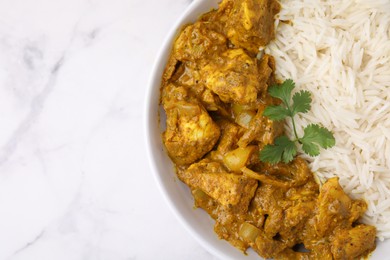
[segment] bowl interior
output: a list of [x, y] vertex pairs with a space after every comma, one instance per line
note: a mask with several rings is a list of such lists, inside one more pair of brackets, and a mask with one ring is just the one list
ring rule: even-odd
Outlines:
[[[169, 55], [173, 41], [183, 25], [193, 22], [203, 13], [217, 7], [219, 0], [195, 0], [177, 22], [173, 27], [161, 48], [151, 75], [146, 98], [146, 120], [145, 125], [147, 149], [150, 164], [157, 183], [168, 204], [181, 223], [193, 236], [201, 245], [214, 255], [224, 259], [259, 259], [259, 256], [251, 250], [248, 250], [248, 255], [244, 255], [227, 242], [219, 239], [213, 230], [214, 222], [207, 213], [200, 209], [193, 209], [194, 202], [189, 189], [176, 176], [173, 164], [167, 155], [161, 139], [161, 135], [165, 127], [163, 118], [164, 114], [162, 109], [159, 105], [160, 87], [161, 77]], [[377, 248], [371, 259], [390, 259], [390, 240], [378, 243]], [[160, 122], [159, 114], [162, 117]]]

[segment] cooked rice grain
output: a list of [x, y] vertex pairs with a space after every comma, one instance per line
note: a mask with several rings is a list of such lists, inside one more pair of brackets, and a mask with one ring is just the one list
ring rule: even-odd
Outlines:
[[[390, 0], [281, 0], [282, 9], [276, 22], [277, 30], [276, 39], [264, 50], [275, 57], [277, 64], [277, 76], [282, 80], [291, 78], [296, 82], [297, 90], [303, 89], [311, 91], [313, 100], [311, 111], [297, 118], [298, 133], [303, 133], [303, 127], [311, 123], [318, 123], [333, 131], [336, 141], [336, 146], [328, 150], [323, 150], [319, 156], [314, 158], [305, 156], [321, 180], [335, 176], [340, 176], [340, 182], [348, 193], [355, 198], [365, 198], [369, 207], [362, 221], [377, 226], [379, 239], [390, 238], [390, 89]], [[287, 122], [287, 127], [291, 130], [291, 123]], [[282, 21], [292, 21], [291, 25]]]

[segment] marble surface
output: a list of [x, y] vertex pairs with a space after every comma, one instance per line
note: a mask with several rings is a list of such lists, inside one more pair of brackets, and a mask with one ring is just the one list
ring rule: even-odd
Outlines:
[[143, 135], [143, 113], [145, 93], [150, 70], [161, 43], [172, 25], [190, 3], [190, 0], [10, 0], [0, 0], [0, 251], [0, 259], [20, 260], [25, 259], [55, 260], [102, 259], [216, 259], [198, 244], [177, 221], [165, 203], [155, 183], [147, 161]]

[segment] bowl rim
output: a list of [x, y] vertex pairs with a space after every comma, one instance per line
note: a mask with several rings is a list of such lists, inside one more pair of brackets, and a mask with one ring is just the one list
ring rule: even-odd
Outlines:
[[[150, 166], [151, 172], [159, 190], [162, 195], [163, 199], [170, 209], [170, 210], [181, 225], [201, 246], [214, 256], [224, 259], [237, 259], [223, 251], [220, 247], [214, 245], [206, 239], [203, 236], [186, 218], [185, 215], [174, 202], [160, 174], [156, 163], [157, 159], [157, 155], [153, 151], [153, 141], [158, 142], [162, 144], [162, 140], [152, 140], [153, 134], [152, 130], [153, 120], [157, 120], [155, 116], [159, 114], [158, 109], [154, 110], [154, 101], [158, 102], [155, 98], [156, 95], [160, 96], [160, 92], [156, 93], [156, 86], [161, 86], [161, 78], [167, 59], [167, 53], [171, 53], [172, 43], [180, 29], [185, 24], [184, 22], [190, 14], [207, 2], [210, 2], [210, 9], [222, 0], [193, 0], [192, 2], [172, 25], [167, 35], [164, 39], [154, 60], [147, 84], [144, 106], [144, 120], [143, 124], [144, 130], [144, 135], [146, 146], [147, 161]], [[377, 247], [369, 257], [371, 259], [382, 259], [390, 254], [390, 238], [380, 242], [377, 238]], [[243, 257], [250, 258], [242, 254]], [[256, 254], [261, 260], [262, 258]], [[161, 67], [163, 62], [163, 69]]]

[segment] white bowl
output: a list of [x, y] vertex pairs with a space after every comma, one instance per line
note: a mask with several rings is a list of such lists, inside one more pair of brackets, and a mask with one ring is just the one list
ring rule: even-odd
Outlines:
[[[146, 118], [145, 122], [147, 150], [152, 172], [158, 185], [168, 204], [178, 219], [193, 237], [209, 252], [222, 259], [244, 259], [248, 260], [261, 258], [253, 251], [249, 249], [247, 257], [227, 242], [218, 238], [213, 229], [215, 221], [211, 219], [206, 212], [200, 209], [194, 210], [194, 201], [187, 186], [177, 179], [173, 164], [167, 155], [162, 142], [161, 135], [164, 129], [164, 120], [159, 121], [159, 113], [163, 111], [159, 104], [160, 89], [161, 77], [170, 53], [173, 42], [181, 27], [186, 24], [196, 21], [201, 14], [211, 10], [213, 8], [217, 7], [219, 0], [195, 0], [188, 8], [170, 31], [161, 48], [158, 55], [152, 71], [146, 98]], [[377, 260], [390, 259], [390, 240], [377, 243], [377, 247], [370, 259]]]

